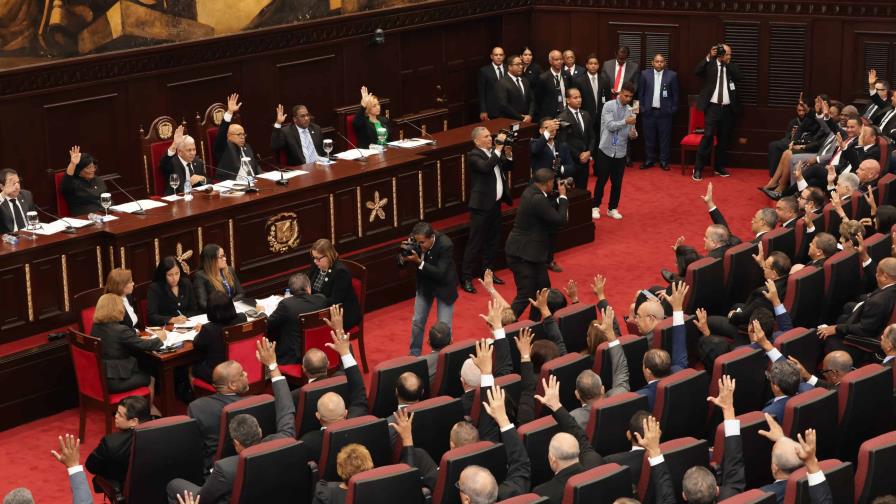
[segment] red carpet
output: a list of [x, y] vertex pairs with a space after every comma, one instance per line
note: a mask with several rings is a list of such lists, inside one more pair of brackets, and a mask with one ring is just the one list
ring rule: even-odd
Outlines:
[[[659, 268], [675, 266], [671, 246], [677, 237], [683, 234], [689, 244], [701, 250], [704, 230], [710, 222], [701, 196], [708, 182], [714, 182], [715, 200], [725, 215], [734, 233], [743, 238], [750, 237], [749, 222], [757, 207], [768, 205], [768, 200], [755, 188], [767, 180], [765, 170], [732, 170], [733, 176], [724, 179], [711, 176], [698, 184], [676, 170], [662, 172], [658, 168], [642, 171], [635, 168], [626, 170], [620, 210], [625, 219], [616, 221], [604, 215], [597, 223], [595, 242], [560, 253], [555, 257], [564, 269], [563, 273], [551, 273], [552, 283], [559, 288], [572, 278], [579, 284], [580, 296], [585, 303], [594, 300], [587, 285], [595, 273], [607, 276], [607, 296], [620, 318], [627, 311], [635, 290], [660, 282]], [[0, 473], [5, 474], [0, 486], [0, 496], [18, 486], [30, 487], [38, 503], [65, 502], [71, 499], [66, 473], [49, 452], [58, 446], [56, 437], [64, 432], [77, 433], [78, 425], [77, 409], [68, 411], [0, 433]], [[368, 361], [372, 367], [384, 359], [407, 354], [413, 301], [409, 300], [366, 315]], [[462, 292], [455, 308], [454, 331], [456, 341], [488, 335], [478, 313], [485, 313], [488, 295], [481, 291], [473, 296]], [[102, 416], [95, 411], [88, 417], [87, 440], [81, 451], [83, 461], [102, 436]], [[515, 293], [509, 269], [497, 273], [509, 283], [498, 288], [509, 301]], [[103, 502], [97, 495], [96, 502]]]

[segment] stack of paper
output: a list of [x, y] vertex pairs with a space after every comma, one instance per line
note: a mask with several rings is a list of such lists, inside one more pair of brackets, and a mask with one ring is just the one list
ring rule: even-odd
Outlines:
[[433, 141], [419, 138], [413, 138], [411, 139], [407, 139], [390, 142], [387, 144], [390, 146], [402, 148], [415, 148], [424, 145], [431, 144]]
[[40, 228], [33, 231], [35, 234], [47, 236], [55, 234], [62, 231], [68, 227], [69, 225], [74, 228], [80, 228], [94, 224], [90, 220], [67, 218], [64, 220], [58, 220], [45, 224], [41, 224]]
[[273, 295], [266, 298], [256, 300], [256, 303], [264, 307], [265, 313], [269, 315], [274, 312], [280, 302], [283, 298], [283, 296]]
[[264, 179], [272, 181], [276, 181], [281, 179], [289, 179], [301, 175], [309, 173], [309, 172], [302, 170], [290, 170], [286, 171], [272, 171], [268, 172], [258, 175], [258, 178]]
[[117, 212], [131, 213], [141, 210], [139, 209], [148, 210], [154, 208], [166, 206], [164, 202], [146, 199], [142, 199], [137, 202], [132, 202], [111, 206], [110, 209]]
[[357, 159], [361, 157], [368, 157], [373, 156], [379, 153], [378, 151], [370, 149], [352, 149], [334, 155], [334, 157], [344, 160], [352, 160]]
[[167, 331], [166, 335], [166, 339], [164, 343], [164, 347], [171, 347], [181, 343], [185, 341], [193, 341], [198, 333], [194, 330], [190, 330], [185, 332], [173, 331]]

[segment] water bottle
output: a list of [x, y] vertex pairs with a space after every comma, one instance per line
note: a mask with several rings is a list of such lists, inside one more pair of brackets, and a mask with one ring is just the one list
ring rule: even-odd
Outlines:
[[3, 242], [13, 245], [16, 245], [18, 242], [18, 237], [12, 234], [3, 234], [2, 238]]
[[88, 213], [88, 220], [89, 220], [97, 224], [103, 224], [104, 220], [103, 215], [94, 213], [90, 213], [89, 215]]
[[288, 288], [287, 287], [284, 291], [284, 298], [292, 297], [291, 296], [291, 290]]
[[192, 185], [188, 177], [186, 177], [183, 184], [184, 194], [184, 201], [190, 201], [193, 199], [192, 192]]

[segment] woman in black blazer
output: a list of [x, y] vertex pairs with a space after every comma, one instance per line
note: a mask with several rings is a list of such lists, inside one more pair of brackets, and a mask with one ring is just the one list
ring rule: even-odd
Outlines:
[[328, 306], [342, 303], [344, 315], [344, 326], [347, 331], [360, 323], [362, 316], [360, 305], [352, 285], [352, 276], [350, 271], [338, 258], [338, 254], [330, 241], [326, 239], [319, 239], [311, 247], [311, 253], [313, 265], [309, 273], [309, 278], [312, 285], [312, 294], [322, 294], [326, 296]]
[[101, 296], [97, 303], [91, 335], [102, 340], [102, 361], [107, 380], [107, 385], [110, 392], [121, 392], [144, 386], [152, 386], [152, 376], [140, 368], [136, 356], [145, 351], [160, 350], [166, 338], [165, 332], [161, 332], [150, 338], [141, 338], [133, 328], [120, 323], [124, 316], [124, 309], [122, 298], [117, 295], [108, 293]]
[[203, 325], [193, 341], [193, 348], [199, 355], [201, 360], [192, 365], [192, 375], [208, 383], [213, 383], [213, 369], [219, 364], [227, 360], [227, 351], [223, 337], [223, 328], [248, 321], [244, 313], [237, 313], [232, 302], [223, 292], [216, 291], [211, 293], [208, 302], [207, 314], [209, 322]]
[[[380, 115], [381, 109], [378, 98], [374, 95], [368, 93], [366, 86], [362, 86], [361, 91], [361, 109], [354, 116], [352, 125], [356, 136], [356, 143], [359, 148], [366, 149], [373, 145], [378, 144], [382, 146], [389, 142], [392, 137], [388, 119], [384, 116]], [[383, 141], [379, 143], [378, 136], [378, 129], [385, 130], [385, 136]]]
[[200, 313], [196, 306], [195, 295], [192, 284], [175, 257], [167, 256], [161, 260], [156, 269], [153, 281], [148, 288], [147, 297], [147, 312], [148, 324], [155, 326], [163, 326], [169, 324], [184, 324], [188, 318]]
[[210, 243], [203, 248], [200, 257], [201, 270], [197, 271], [194, 280], [194, 287], [196, 302], [196, 308], [201, 312], [206, 311], [210, 294], [215, 291], [224, 293], [234, 302], [244, 298], [244, 293], [239, 281], [232, 267], [228, 266], [224, 249], [218, 245]]
[[107, 276], [105, 289], [105, 293], [117, 295], [121, 297], [124, 309], [124, 316], [121, 322], [125, 325], [132, 328], [140, 328], [146, 326], [138, 320], [138, 315], [136, 311], [136, 304], [133, 292], [135, 284], [134, 284], [131, 271], [123, 268], [116, 268], [111, 270]]
[[532, 89], [534, 90], [539, 77], [542, 72], [542, 68], [538, 64], [533, 61], [534, 57], [533, 52], [528, 46], [524, 46], [521, 52], [521, 57], [524, 67], [523, 76], [527, 78]]

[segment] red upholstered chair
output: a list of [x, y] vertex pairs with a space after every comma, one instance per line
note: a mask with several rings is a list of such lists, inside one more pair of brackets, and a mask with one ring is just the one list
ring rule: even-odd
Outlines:
[[892, 471], [896, 464], [896, 431], [892, 431], [863, 442], [859, 450], [855, 480], [855, 503], [860, 504], [869, 504], [877, 497], [896, 493], [896, 479], [892, 478]]
[[214, 456], [214, 461], [231, 456], [236, 455], [229, 429], [230, 421], [239, 414], [247, 414], [254, 417], [262, 430], [263, 437], [277, 432], [275, 407], [273, 396], [266, 394], [250, 396], [227, 405], [220, 411], [219, 432], [217, 450]]
[[[674, 495], [678, 496], [682, 495], [682, 483], [685, 472], [692, 467], [697, 466], [709, 467], [708, 445], [705, 440], [687, 437], [679, 439], [675, 439], [661, 443], [660, 448], [667, 464], [674, 487]], [[643, 504], [654, 503], [654, 493], [651, 483], [651, 469], [647, 457], [644, 458], [637, 490]]]
[[[854, 488], [853, 465], [849, 462], [842, 462], [836, 459], [820, 460], [820, 467], [825, 476], [833, 497], [832, 502], [837, 503], [849, 503], [853, 501], [854, 495]], [[788, 477], [784, 499], [784, 504], [811, 504], [808, 486], [807, 471], [804, 467], [795, 471]]]
[[885, 204], [893, 205], [896, 200], [896, 176], [892, 173], [885, 173], [879, 180], [877, 186], [877, 203], [879, 206]]
[[767, 258], [770, 253], [777, 251], [783, 252], [789, 257], [793, 258], [795, 250], [795, 234], [794, 229], [780, 227], [762, 235], [761, 240], [763, 247], [763, 251]]
[[798, 394], [786, 402], [784, 417], [781, 423], [784, 434], [794, 439], [808, 428], [814, 428], [818, 434], [818, 456], [824, 458], [833, 454], [837, 445], [838, 434], [837, 405], [837, 392], [822, 388], [817, 388]]
[[591, 469], [573, 476], [567, 481], [564, 491], [562, 504], [611, 504], [618, 498], [631, 496], [632, 484], [631, 470], [627, 467], [613, 463], [609, 463]]
[[764, 280], [762, 271], [752, 256], [758, 251], [758, 244], [746, 242], [729, 248], [725, 253], [723, 262], [724, 268], [724, 275], [729, 303], [744, 303], [751, 292], [762, 284]]
[[548, 448], [551, 438], [560, 431], [559, 426], [552, 416], [545, 416], [522, 425], [518, 428], [517, 432], [524, 445], [530, 461], [531, 467], [530, 483], [532, 488], [553, 478], [554, 474], [548, 463]]
[[890, 144], [885, 136], [878, 136], [877, 140], [880, 151], [879, 163], [881, 168], [881, 173], [887, 173], [889, 169], [889, 165], [891, 148]]
[[[753, 411], [735, 417], [740, 421], [740, 425], [746, 481], [746, 488], [756, 488], [773, 482], [769, 468], [769, 463], [771, 459], [771, 453], [772, 443], [758, 433], [759, 430], [768, 430], [768, 425], [762, 411]], [[722, 467], [725, 453], [725, 441], [724, 424], [720, 423], [716, 428], [711, 463], [716, 470]]]
[[[648, 337], [633, 335], [622, 335], [618, 340], [623, 349], [629, 370], [629, 380], [630, 390], [637, 390], [646, 385], [642, 369], [643, 356], [649, 349]], [[599, 375], [608, 388], [612, 386], [612, 367], [609, 352], [609, 343], [605, 342], [598, 346], [595, 355], [593, 371]]]
[[[339, 368], [341, 361], [339, 354], [325, 344], [333, 341], [330, 334], [331, 330], [326, 324], [324, 319], [329, 318], [330, 314], [329, 307], [314, 312], [302, 314], [299, 317], [301, 324], [301, 332], [300, 337], [303, 347], [302, 353], [303, 355], [313, 348], [321, 349], [326, 355], [328, 362], [328, 374]], [[304, 376], [301, 364], [280, 365], [281, 371], [291, 383], [301, 382]]]
[[260, 443], [247, 448], [240, 453], [230, 501], [233, 504], [248, 504], [266, 502], [282, 502], [285, 496], [295, 496], [298, 501], [303, 501], [300, 497], [310, 495], [312, 490], [312, 483], [307, 464], [308, 456], [303, 444], [293, 439], [283, 438]]
[[[440, 396], [424, 400], [407, 406], [405, 411], [414, 414], [414, 421], [412, 427], [414, 446], [427, 452], [433, 460], [439, 460], [445, 452], [449, 451], [449, 438], [452, 427], [458, 422], [464, 419], [464, 412], [461, 399], [447, 396]], [[395, 446], [395, 459], [398, 460], [401, 449], [401, 443], [399, 439]]]
[[348, 401], [348, 388], [346, 376], [338, 376], [314, 381], [303, 386], [294, 393], [296, 398], [296, 426], [297, 438], [308, 432], [320, 429], [321, 425], [315, 414], [317, 410], [317, 403], [321, 396], [329, 392], [333, 392], [341, 395], [347, 405]]
[[[824, 231], [834, 235], [835, 237], [839, 236], [839, 227], [842, 221], [842, 220], [830, 202], [823, 207], [823, 229]], [[848, 203], [842, 206], [844, 212], [847, 218], [851, 218], [852, 212], [852, 205]]]
[[778, 503], [774, 494], [764, 492], [758, 489], [752, 489], [733, 497], [720, 501], [719, 504], [775, 504]]
[[152, 282], [151, 280], [134, 285], [132, 296], [135, 300], [136, 307], [136, 314], [141, 325], [146, 326], [152, 324], [148, 324], [148, 289]]
[[589, 418], [585, 431], [595, 450], [605, 456], [630, 450], [631, 444], [625, 434], [632, 416], [639, 410], [648, 410], [648, 402], [646, 396], [632, 392], [626, 392], [602, 399], [592, 405]]
[[397, 399], [395, 393], [395, 382], [401, 374], [409, 371], [415, 373], [421, 380], [424, 392], [422, 397], [428, 397], [430, 388], [429, 381], [428, 367], [425, 360], [419, 357], [405, 356], [383, 361], [375, 367], [371, 378], [368, 402], [371, 414], [377, 417], [385, 418], [397, 410]]
[[[510, 374], [499, 377], [495, 379], [495, 384], [503, 389], [505, 393], [505, 403], [509, 412], [519, 404], [522, 386], [521, 376], [517, 374]], [[469, 415], [474, 425], [478, 425], [480, 415], [484, 398], [481, 397], [481, 388], [474, 388], [474, 398]]]
[[549, 498], [532, 493], [525, 494], [509, 498], [498, 502], [497, 504], [546, 504], [550, 502]]
[[786, 294], [782, 301], [790, 316], [793, 324], [798, 327], [816, 327], [824, 312], [824, 295], [825, 275], [824, 270], [811, 266], [807, 266], [788, 276]]
[[368, 273], [366, 267], [354, 261], [342, 259], [341, 262], [345, 265], [352, 275], [352, 286], [359, 304], [361, 315], [361, 320], [357, 326], [347, 329], [350, 339], [358, 342], [359, 355], [364, 372], [367, 373], [368, 369], [364, 339], [364, 316], [366, 304], [366, 295], [368, 287]]
[[[404, 464], [396, 464], [377, 468], [359, 473], [352, 476], [348, 483], [348, 489], [345, 504], [390, 504], [394, 503], [411, 504], [423, 504], [424, 498], [419, 470]], [[295, 494], [281, 494], [285, 495], [297, 495]]]
[[861, 263], [856, 250], [843, 250], [827, 259], [824, 264], [825, 280], [825, 305], [826, 309], [822, 319], [827, 323], [834, 323], [841, 314], [845, 303], [856, 299], [862, 292], [863, 286]]
[[[680, 140], [681, 158], [681, 170], [682, 174], [686, 173], [687, 167], [685, 153], [689, 151], [696, 152], [703, 136], [703, 130], [705, 126], [705, 121], [704, 112], [697, 109], [696, 105], [697, 95], [688, 95], [689, 106], [687, 135]], [[710, 166], [714, 165], [715, 153], [715, 147], [717, 144], [717, 138], [713, 137], [712, 160]]]
[[514, 340], [523, 328], [530, 328], [533, 332], [533, 340], [539, 339], [539, 332], [542, 327], [541, 322], [536, 322], [526, 319], [514, 323], [504, 327], [506, 336], [511, 344], [509, 346], [513, 369], [514, 373], [520, 373], [520, 356]]
[[339, 451], [348, 444], [357, 443], [366, 447], [370, 453], [375, 467], [391, 464], [391, 448], [389, 444], [389, 434], [385, 418], [378, 418], [367, 415], [330, 424], [324, 432], [320, 460], [318, 466], [318, 478], [328, 481], [337, 481], [336, 460]]
[[443, 348], [439, 351], [436, 374], [432, 386], [432, 391], [433, 395], [445, 395], [453, 397], [459, 397], [463, 395], [463, 387], [459, 379], [461, 367], [466, 360], [471, 354], [475, 354], [475, 340], [470, 340], [451, 344]]
[[[547, 380], [550, 375], [556, 376], [560, 384], [560, 401], [566, 409], [571, 411], [582, 405], [575, 395], [575, 383], [578, 376], [581, 372], [591, 367], [591, 363], [585, 354], [569, 353], [544, 363], [541, 370], [536, 390], [536, 395], [544, 395], [542, 380]], [[539, 401], [536, 407], [536, 415], [543, 411], [547, 411]]]
[[63, 196], [61, 190], [62, 179], [65, 174], [65, 169], [61, 170], [48, 170], [51, 175], [55, 190], [56, 214], [62, 217], [67, 217], [71, 216], [67, 201]]
[[597, 310], [595, 304], [589, 304], [579, 303], [567, 306], [557, 311], [554, 315], [561, 333], [568, 352], [572, 353], [576, 353], [586, 348], [587, 344], [587, 331], [591, 322], [597, 318]]
[[[223, 329], [223, 337], [227, 352], [227, 359], [237, 361], [248, 375], [250, 393], [258, 393], [264, 386], [264, 378], [262, 366], [256, 357], [256, 341], [262, 337], [266, 336], [266, 321], [264, 318], [228, 327]], [[216, 390], [213, 385], [199, 378], [194, 377], [192, 382], [194, 393], [201, 395], [214, 394]]]
[[698, 307], [705, 308], [710, 315], [724, 315], [728, 307], [725, 285], [724, 262], [718, 259], [710, 257], [706, 257], [693, 262], [687, 266], [685, 281], [690, 287], [684, 302], [684, 313], [694, 313]]
[[876, 264], [884, 258], [891, 256], [892, 239], [890, 234], [876, 233], [871, 236], [864, 239], [864, 244], [872, 261]]
[[[206, 161], [206, 171], [208, 177], [214, 178], [214, 169], [207, 165], [217, 165], [218, 160], [214, 158], [213, 149], [214, 142], [218, 128], [222, 121], [226, 108], [225, 104], [219, 102], [211, 104], [202, 116], [197, 113], [194, 119], [197, 135], [197, 154], [203, 156]], [[232, 119], [232, 123], [240, 123], [238, 112]]]
[[112, 431], [113, 418], [118, 404], [123, 398], [135, 395], [149, 397], [151, 390], [147, 387], [141, 387], [126, 391], [114, 393], [109, 392], [106, 380], [106, 376], [101, 356], [102, 348], [100, 339], [74, 330], [69, 329], [70, 349], [78, 387], [79, 401], [79, 439], [85, 442], [86, 415], [88, 406], [101, 409], [104, 413], [106, 435]]
[[[161, 169], [160, 163], [172, 143], [174, 131], [179, 124], [172, 118], [168, 116], [160, 116], [154, 120], [150, 126], [148, 133], [144, 130], [142, 124], [139, 130], [139, 135], [147, 195], [154, 195], [163, 196], [169, 186], [167, 177]], [[186, 128], [186, 121], [180, 123]]]
[[846, 375], [838, 386], [839, 451], [841, 459], [855, 461], [859, 445], [864, 441], [888, 431], [892, 425], [892, 410], [893, 386], [892, 369], [876, 364], [869, 364]]
[[664, 439], [674, 439], [687, 436], [698, 437], [703, 437], [705, 433], [705, 425], [703, 421], [707, 415], [708, 376], [706, 372], [687, 368], [662, 379], [658, 382], [653, 414], [659, 421]]
[[440, 462], [436, 487], [433, 492], [432, 504], [459, 504], [460, 502], [458, 490], [455, 485], [463, 469], [471, 465], [477, 465], [488, 469], [499, 484], [505, 479], [507, 467], [506, 452], [503, 445], [485, 441], [475, 443], [456, 448], [445, 453]]
[[90, 334], [92, 330], [93, 320], [96, 304], [100, 296], [105, 292], [105, 288], [101, 286], [87, 291], [82, 292], [74, 296], [72, 303], [72, 312], [78, 316], [81, 327], [83, 333]]
[[[737, 391], [734, 398], [735, 413], [739, 414], [761, 410], [764, 406], [768, 392], [768, 387], [764, 373], [769, 364], [768, 358], [762, 350], [747, 346], [743, 346], [721, 355], [714, 362], [712, 377], [709, 383], [709, 396], [716, 397], [719, 392], [718, 382], [724, 375], [728, 375], [735, 379]], [[710, 415], [713, 416], [716, 411], [719, 415], [716, 420], [721, 421], [721, 411], [714, 405], [710, 405]]]
[[816, 328], [796, 327], [779, 335], [775, 338], [774, 345], [784, 356], [791, 356], [797, 359], [803, 366], [806, 370], [815, 370], [819, 362], [820, 350]]
[[201, 486], [204, 480], [203, 473], [202, 441], [197, 420], [185, 416], [172, 416], [140, 424], [134, 428], [127, 476], [120, 490], [105, 480], [97, 477], [97, 482], [110, 502], [126, 502], [130, 504], [155, 504], [166, 501], [166, 486], [173, 478], [182, 478]]

